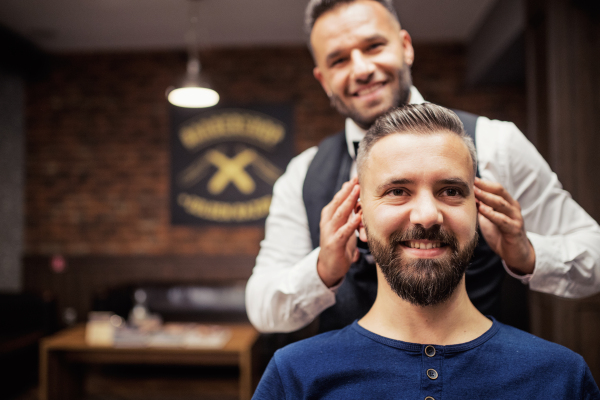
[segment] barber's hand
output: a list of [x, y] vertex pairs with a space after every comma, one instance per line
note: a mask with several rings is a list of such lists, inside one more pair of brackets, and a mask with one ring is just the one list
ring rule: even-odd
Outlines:
[[317, 266], [317, 271], [320, 277], [327, 287], [331, 287], [338, 283], [345, 275], [353, 262], [357, 261], [359, 257], [359, 252], [356, 246], [355, 230], [359, 227], [361, 220], [361, 213], [351, 215], [360, 192], [357, 177], [345, 183], [329, 204], [322, 209], [320, 224], [320, 251]]
[[479, 221], [481, 231], [486, 241], [494, 252], [498, 254], [512, 271], [519, 274], [532, 274], [535, 266], [535, 250], [527, 238], [520, 206], [500, 184], [476, 178], [475, 183], [475, 196], [478, 201]]

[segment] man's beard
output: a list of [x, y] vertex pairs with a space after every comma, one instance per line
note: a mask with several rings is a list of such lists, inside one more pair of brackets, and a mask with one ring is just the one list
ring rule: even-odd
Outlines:
[[[398, 296], [414, 305], [427, 306], [439, 304], [448, 300], [462, 279], [471, 259], [478, 242], [478, 235], [476, 231], [471, 240], [465, 245], [463, 249], [459, 249], [458, 241], [454, 235], [437, 225], [427, 229], [417, 225], [405, 231], [392, 234], [389, 239], [389, 245], [379, 242], [367, 233], [369, 247], [375, 260], [380, 267], [385, 278], [392, 289]], [[398, 248], [407, 240], [427, 240], [438, 241], [447, 245], [451, 252], [436, 259], [407, 259], [403, 258]]]
[[407, 104], [410, 97], [410, 89], [412, 84], [412, 80], [410, 68], [408, 64], [404, 63], [403, 67], [398, 69], [396, 75], [398, 79], [397, 84], [400, 86], [394, 91], [392, 103], [389, 108], [376, 115], [372, 116], [363, 115], [360, 110], [347, 106], [338, 95], [334, 94], [330, 95], [330, 100], [331, 104], [341, 115], [354, 121], [360, 126], [367, 129], [374, 123], [377, 118], [390, 110]]

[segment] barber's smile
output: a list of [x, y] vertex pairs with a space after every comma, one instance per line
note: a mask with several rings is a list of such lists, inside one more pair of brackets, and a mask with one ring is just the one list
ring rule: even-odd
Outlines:
[[356, 90], [351, 93], [351, 97], [358, 98], [362, 100], [370, 100], [375, 97], [379, 94], [380, 89], [384, 88], [387, 85], [388, 81], [383, 81], [379, 82], [375, 82], [367, 85], [362, 86]]
[[444, 254], [449, 247], [447, 243], [442, 242], [438, 241], [424, 240], [410, 240], [408, 241], [401, 242], [401, 246], [406, 253], [420, 258], [433, 258], [438, 256]]

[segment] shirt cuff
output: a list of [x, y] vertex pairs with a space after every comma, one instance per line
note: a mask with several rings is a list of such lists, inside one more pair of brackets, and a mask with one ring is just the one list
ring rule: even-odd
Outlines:
[[536, 258], [533, 273], [529, 274], [520, 274], [512, 271], [502, 259], [502, 264], [506, 272], [512, 277], [521, 281], [521, 283], [530, 285], [531, 289], [545, 292], [547, 290], [534, 289], [532, 285], [536, 286], [540, 285], [540, 282], [544, 281], [545, 277], [549, 272], [548, 266], [556, 265], [558, 259], [559, 259], [558, 255], [553, 254], [553, 250], [548, 245], [543, 236], [535, 233], [525, 232], [531, 244], [534, 249]]
[[345, 275], [339, 282], [339, 283], [329, 288], [328, 289], [335, 294], [338, 290], [340, 286], [341, 286], [345, 279]]
[[315, 285], [321, 286], [321, 290], [327, 290], [335, 294], [344, 281], [345, 280], [345, 276], [335, 285], [331, 287], [327, 287], [322, 280], [318, 274], [317, 268], [318, 258], [320, 251], [320, 247], [316, 247], [306, 258], [312, 260], [308, 262], [315, 266], [313, 267], [314, 275], [313, 280], [316, 279], [320, 283]]
[[[503, 260], [501, 260], [503, 266], [505, 270], [510, 276], [519, 280], [524, 284], [529, 284], [530, 281], [533, 275], [533, 274], [529, 274], [521, 275], [523, 274], [518, 274], [512, 271]], [[534, 274], [536, 269], [537, 265], [537, 256], [536, 259], [536, 266], [534, 266]]]
[[311, 295], [312, 301], [316, 300], [316, 304], [312, 305], [306, 304], [313, 307], [320, 313], [323, 310], [335, 304], [335, 294], [342, 283], [343, 279], [336, 285], [330, 288], [326, 286], [320, 277], [317, 271], [317, 264], [320, 251], [320, 247], [317, 247], [306, 256], [304, 260], [305, 265], [310, 267], [310, 272], [306, 275], [309, 281], [307, 286], [311, 288], [312, 296]]
[[531, 243], [536, 253], [536, 259], [533, 273], [526, 275], [519, 275], [509, 270], [507, 266], [503, 263], [508, 273], [522, 282], [529, 285], [530, 289], [536, 291], [560, 295], [566, 283], [565, 278], [568, 272], [568, 267], [562, 259], [560, 243], [557, 243], [555, 238], [545, 236], [527, 231], [527, 236]]

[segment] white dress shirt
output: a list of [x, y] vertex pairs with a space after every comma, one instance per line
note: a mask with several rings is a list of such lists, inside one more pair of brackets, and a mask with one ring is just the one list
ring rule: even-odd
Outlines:
[[[600, 226], [566, 192], [543, 158], [513, 123], [479, 117], [476, 126], [476, 144], [480, 175], [484, 179], [500, 183], [521, 205], [527, 235], [537, 254], [533, 275], [515, 275], [505, 267], [510, 275], [529, 285], [530, 289], [569, 298], [585, 297], [600, 291]], [[269, 217], [266, 221], [266, 231], [256, 263], [246, 289], [246, 306], [249, 319], [258, 330], [265, 332], [290, 332], [306, 326], [323, 311], [334, 304], [336, 287], [329, 288], [321, 281], [316, 268], [320, 247], [313, 250], [303, 196], [303, 185], [308, 168], [317, 151], [317, 147], [311, 147], [290, 161], [285, 173], [275, 183]], [[354, 157], [353, 141], [360, 141], [365, 132], [348, 118], [345, 125], [349, 154]], [[425, 101], [416, 88], [411, 87], [411, 103], [418, 104]], [[357, 173], [355, 163], [351, 170], [351, 177]]]

